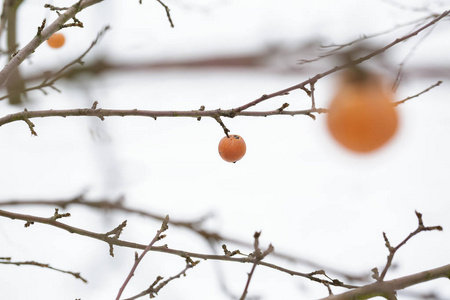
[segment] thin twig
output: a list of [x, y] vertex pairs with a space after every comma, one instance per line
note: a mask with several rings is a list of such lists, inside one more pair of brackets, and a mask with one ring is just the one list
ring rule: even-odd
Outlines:
[[432, 29], [425, 33], [423, 37], [419, 39], [414, 46], [410, 48], [408, 53], [404, 58], [399, 65], [399, 68], [397, 72], [396, 78], [393, 85], [392, 90], [395, 92], [397, 90], [402, 78], [404, 73], [404, 69], [407, 62], [413, 55], [418, 47], [430, 36], [434, 28], [432, 28]]
[[58, 268], [51, 267], [49, 264], [41, 263], [34, 261], [12, 261], [10, 257], [1, 257], [0, 260], [0, 264], [9, 265], [14, 265], [18, 266], [27, 265], [40, 267], [45, 268], [59, 272], [72, 275], [76, 278], [81, 280], [85, 283], [89, 282], [84, 278], [81, 276], [79, 272], [66, 271]]
[[397, 106], [404, 103], [409, 100], [420, 96], [421, 95], [427, 92], [436, 87], [440, 86], [442, 83], [442, 81], [439, 81], [434, 84], [426, 89], [412, 96], [410, 96], [402, 100], [394, 102], [394, 105]]
[[149, 288], [134, 296], [126, 299], [124, 300], [134, 300], [147, 295], [150, 295], [150, 298], [154, 298], [162, 288], [168, 284], [170, 282], [181, 277], [181, 276], [185, 276], [188, 269], [193, 268], [194, 264], [193, 266], [191, 263], [186, 263], [186, 265], [184, 269], [177, 274], [168, 278], [168, 279], [162, 281], [163, 277], [159, 276], [157, 278], [150, 286]]
[[239, 300], [243, 300], [246, 298], [251, 280], [257, 266], [262, 260], [266, 256], [274, 251], [274, 247], [270, 244], [266, 251], [262, 252], [259, 246], [259, 239], [261, 232], [255, 232], [254, 237], [254, 252], [250, 255], [254, 257], [254, 262], [251, 270], [249, 274], [248, 273], [248, 278], [242, 295]]
[[119, 290], [116, 300], [120, 300], [120, 298], [124, 290], [128, 283], [134, 275], [134, 273], [137, 268], [137, 267], [143, 258], [152, 247], [155, 243], [164, 237], [162, 233], [168, 229], [169, 216], [167, 215], [161, 226], [161, 228], [159, 229], [154, 237], [141, 254], [135, 261], [133, 267], [132, 267], [130, 272]]
[[219, 115], [216, 115], [212, 117], [219, 123], [219, 124], [222, 128], [226, 136], [229, 137], [229, 134], [228, 134], [230, 131], [226, 126], [221, 119]]
[[391, 33], [397, 30], [407, 26], [414, 25], [432, 18], [436, 17], [435, 15], [431, 15], [420, 19], [401, 24], [387, 30], [372, 34], [369, 35], [365, 34], [356, 39], [353, 40], [347, 43], [341, 44], [320, 45], [320, 49], [332, 49], [325, 52], [324, 54], [320, 55], [316, 58], [308, 60], [309, 59], [301, 59], [298, 64], [304, 64], [318, 61], [325, 58], [329, 57], [337, 53], [341, 50], [349, 47], [364, 41], [384, 35]]
[[171, 17], [170, 12], [170, 10], [168, 6], [164, 4], [161, 0], [155, 0], [158, 2], [165, 8], [166, 14], [172, 28], [174, 28], [174, 24]]
[[400, 243], [395, 247], [391, 246], [386, 234], [384, 232], [383, 235], [385, 242], [385, 244], [389, 252], [389, 255], [388, 255], [386, 264], [383, 270], [379, 276], [378, 281], [383, 281], [392, 263], [394, 256], [399, 249], [404, 245], [413, 237], [419, 233], [423, 231], [432, 231], [434, 230], [441, 231], [444, 229], [440, 226], [436, 226], [428, 227], [424, 226], [422, 218], [422, 214], [416, 211], [416, 215], [418, 219], [418, 226], [416, 230], [411, 233]]
[[[32, 123], [29, 119], [25, 117], [23, 120], [28, 126], [30, 130], [32, 136], [37, 136], [37, 132], [34, 129], [35, 126], [34, 123]], [[27, 112], [27, 109], [24, 109], [24, 112]]]

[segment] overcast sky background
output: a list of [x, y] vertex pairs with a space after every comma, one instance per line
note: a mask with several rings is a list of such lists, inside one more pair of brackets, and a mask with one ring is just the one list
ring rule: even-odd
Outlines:
[[[66, 199], [85, 192], [88, 199], [115, 199], [125, 195], [127, 205], [171, 217], [175, 220], [189, 220], [212, 214], [205, 227], [252, 244], [254, 231], [262, 231], [261, 246], [274, 245], [276, 250], [355, 274], [368, 274], [373, 267], [383, 268], [387, 254], [382, 235], [384, 230], [394, 246], [417, 227], [416, 210], [424, 214], [425, 225], [442, 225], [445, 231], [423, 233], [409, 242], [396, 256], [397, 268], [387, 274], [389, 279], [449, 264], [450, 243], [449, 193], [448, 189], [450, 160], [448, 78], [425, 78], [418, 76], [404, 81], [398, 90], [398, 100], [413, 95], [442, 79], [443, 85], [399, 107], [401, 126], [393, 141], [377, 153], [362, 156], [349, 153], [333, 142], [325, 127], [326, 115], [318, 115], [315, 121], [307, 116], [223, 119], [231, 132], [242, 136], [247, 144], [247, 155], [236, 164], [225, 163], [218, 155], [217, 144], [224, 134], [217, 122], [210, 119], [159, 118], [113, 117], [102, 120], [84, 117], [32, 119], [39, 137], [32, 137], [25, 122], [16, 122], [0, 127], [0, 200]], [[25, 75], [63, 66], [83, 52], [104, 26], [110, 25], [111, 29], [85, 60], [105, 57], [113, 62], [149, 62], [257, 52], [272, 45], [293, 48], [313, 40], [326, 44], [348, 42], [363, 35], [385, 31], [403, 23], [423, 17], [427, 13], [402, 10], [386, 1], [230, 1], [167, 1], [176, 27], [171, 29], [164, 10], [156, 1], [109, 1], [84, 10], [79, 16], [86, 28], [65, 28], [66, 46], [56, 51], [43, 44], [22, 67]], [[164, 110], [194, 110], [205, 104], [207, 109], [236, 107], [266, 94], [286, 88], [333, 67], [336, 61], [329, 60], [308, 66], [317, 71], [277, 72], [276, 68], [250, 69], [165, 70], [106, 74], [99, 77], [84, 77], [76, 82], [59, 82], [61, 94], [49, 89], [46, 97], [39, 90], [28, 94], [27, 110], [91, 107], [96, 100], [101, 108]], [[1, 266], [2, 299], [113, 299], [132, 266], [135, 251], [116, 247], [114, 259], [109, 256], [107, 244], [38, 224], [24, 230], [23, 222], [0, 218], [0, 256], [48, 263], [57, 268], [78, 272], [90, 281], [87, 285], [67, 275], [34, 267]], [[183, 278], [173, 281], [160, 292], [158, 299], [230, 299], [220, 288], [218, 274], [222, 271], [227, 288], [238, 297], [242, 293], [251, 264], [203, 261]], [[316, 299], [327, 296], [326, 288], [310, 281], [258, 266], [248, 294], [263, 299]], [[71, 217], [61, 221], [88, 230], [105, 233], [128, 219], [122, 239], [147, 244], [161, 224], [133, 215], [106, 213], [70, 207]], [[167, 278], [184, 269], [183, 259], [165, 254], [148, 253], [123, 295], [132, 296], [147, 288], [159, 274]], [[417, 49], [404, 67], [449, 65], [448, 21], [443, 21]], [[26, 1], [20, 11], [19, 41], [22, 46], [32, 38], [44, 17], [54, 21], [56, 15], [43, 9], [44, 1]], [[164, 242], [173, 248], [202, 253], [213, 253], [206, 242], [187, 231], [171, 226]], [[292, 109], [308, 109], [311, 102], [304, 92], [294, 91], [288, 96], [271, 99], [254, 110], [275, 109], [287, 101]], [[407, 55], [423, 34], [387, 52], [385, 61], [395, 68]], [[316, 83], [316, 106], [326, 108], [332, 96], [334, 75]], [[450, 285], [442, 279], [411, 288], [415, 291], [436, 291], [445, 299], [450, 298]], [[13, 211], [48, 217], [53, 214], [53, 207], [7, 207]], [[313, 272], [314, 268], [269, 256], [267, 260], [296, 271]], [[374, 39], [374, 45], [383, 46], [414, 27], [406, 27], [391, 34]], [[414, 7], [426, 6], [438, 14], [446, 9], [435, 1], [407, 1]], [[299, 59], [314, 58], [317, 53], [307, 52], [304, 57], [288, 57], [286, 63], [296, 67]], [[1, 101], [2, 116], [23, 110]], [[56, 6], [70, 6], [72, 1], [52, 1]], [[402, 300], [415, 299], [404, 294]], [[239, 247], [244, 253], [253, 251]]]

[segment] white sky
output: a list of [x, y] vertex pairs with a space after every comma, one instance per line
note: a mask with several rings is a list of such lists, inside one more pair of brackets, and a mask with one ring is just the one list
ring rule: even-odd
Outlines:
[[[246, 139], [248, 150], [246, 156], [236, 164], [224, 163], [217, 154], [217, 145], [224, 132], [214, 120], [122, 118], [108, 118], [103, 122], [93, 118], [50, 118], [33, 120], [39, 137], [31, 137], [26, 124], [17, 122], [0, 127], [0, 166], [0, 199], [57, 199], [70, 197], [85, 191], [90, 198], [114, 198], [124, 194], [129, 206], [169, 215], [174, 219], [192, 219], [212, 212], [215, 216], [206, 224], [209, 228], [251, 243], [254, 231], [262, 230], [262, 247], [272, 243], [275, 249], [350, 272], [367, 273], [374, 267], [383, 267], [387, 253], [382, 236], [384, 230], [395, 245], [416, 228], [415, 209], [423, 213], [425, 224], [450, 228], [448, 190], [450, 160], [448, 82], [442, 86], [400, 107], [401, 128], [393, 142], [377, 153], [367, 156], [355, 156], [336, 145], [325, 130], [325, 115], [318, 115], [316, 122], [305, 116], [223, 119], [230, 130]], [[79, 14], [86, 29], [71, 28], [66, 30], [67, 46], [57, 51], [42, 45], [23, 67], [26, 72], [63, 65], [84, 51], [102, 27], [109, 24], [112, 28], [89, 57], [107, 56], [112, 61], [153, 61], [219, 54], [251, 52], [271, 44], [294, 45], [316, 37], [325, 43], [345, 43], [365, 33], [379, 32], [424, 15], [419, 13], [406, 13], [382, 1], [168, 1], [176, 28], [170, 28], [163, 8], [155, 1], [106, 1]], [[200, 71], [177, 70], [105, 76], [72, 84], [58, 84], [62, 94], [52, 91], [45, 97], [39, 92], [30, 93], [27, 109], [73, 108], [90, 107], [95, 99], [102, 108], [174, 109], [231, 108], [251, 101], [263, 94], [278, 91], [316, 75], [307, 73], [287, 74], [257, 70], [217, 70]], [[86, 285], [63, 274], [31, 267], [1, 266], [0, 280], [4, 299], [113, 299], [128, 272], [134, 259], [134, 250], [115, 248], [116, 258], [109, 257], [107, 245], [42, 225], [24, 229], [23, 222], [0, 219], [0, 256], [11, 256], [17, 260], [35, 260], [80, 273], [91, 282]], [[185, 277], [172, 282], [160, 292], [159, 299], [230, 299], [220, 290], [215, 265], [223, 268], [226, 283], [236, 296], [242, 293], [251, 265], [203, 261]], [[448, 231], [421, 234], [406, 245], [395, 258], [400, 268], [389, 274], [389, 278], [406, 275], [447, 264], [450, 243]], [[250, 286], [250, 296], [259, 296], [263, 299], [313, 299], [326, 296], [326, 288], [305, 280], [259, 266]], [[160, 225], [138, 217], [119, 214], [99, 214], [82, 209], [70, 208], [72, 217], [63, 221], [95, 232], [106, 232], [127, 219], [128, 224], [122, 238], [146, 244]], [[125, 296], [131, 296], [145, 289], [159, 275], [170, 277], [185, 267], [183, 259], [150, 252], [126, 289]], [[410, 60], [411, 65], [425, 63], [448, 64], [450, 58], [443, 37], [449, 23], [443, 22]], [[20, 14], [27, 19], [20, 28], [20, 43], [30, 40], [43, 17], [55, 17], [42, 9], [44, 1], [28, 1]], [[166, 243], [175, 248], [206, 253], [211, 251], [202, 239], [171, 226]], [[288, 96], [268, 101], [258, 109], [275, 109], [286, 101], [294, 108], [309, 108], [309, 99], [299, 91]], [[404, 83], [399, 92], [398, 99], [417, 93], [437, 81], [433, 77]], [[326, 107], [333, 91], [331, 77], [316, 84], [318, 106]], [[439, 280], [413, 288], [439, 291], [444, 298], [450, 295], [449, 283]], [[10, 210], [45, 216], [53, 215], [52, 208], [14, 207]], [[417, 40], [402, 45], [389, 57], [395, 64], [400, 62]], [[282, 266], [303, 272], [312, 272], [312, 268], [267, 257]], [[0, 105], [2, 116], [19, 110], [3, 101]], [[382, 44], [392, 41], [391, 36], [379, 38]], [[52, 3], [59, 6], [72, 4], [66, 0]], [[333, 67], [319, 63], [320, 71]]]

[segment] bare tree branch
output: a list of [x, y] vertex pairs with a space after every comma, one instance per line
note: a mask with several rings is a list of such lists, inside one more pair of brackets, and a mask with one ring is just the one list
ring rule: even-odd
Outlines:
[[152, 298], [154, 298], [156, 294], [157, 295], [160, 290], [170, 282], [181, 277], [181, 276], [185, 276], [188, 269], [192, 268], [194, 265], [188, 262], [187, 263], [185, 267], [182, 271], [175, 275], [170, 277], [162, 282], [163, 277], [159, 276], [157, 278], [150, 286], [149, 288], [134, 296], [126, 299], [124, 300], [133, 300], [148, 295]]
[[0, 119], [0, 126], [9, 123], [17, 121], [25, 121], [34, 118], [55, 117], [84, 116], [92, 116], [100, 118], [102, 121], [106, 117], [119, 116], [123, 117], [128, 116], [133, 116], [150, 117], [156, 120], [158, 117], [186, 117], [198, 119], [200, 117], [210, 117], [217, 120], [217, 117], [225, 117], [232, 118], [238, 116], [264, 117], [278, 115], [288, 115], [292, 116], [299, 115], [305, 115], [310, 116], [315, 113], [323, 113], [327, 111], [326, 109], [320, 108], [292, 111], [276, 109], [269, 111], [238, 111], [235, 109], [230, 109], [224, 110], [220, 109], [212, 110], [169, 111], [154, 111], [133, 109], [129, 110], [92, 108], [59, 110], [49, 110], [31, 111], [25, 110], [22, 112], [6, 115]]
[[248, 279], [245, 286], [242, 296], [241, 295], [240, 300], [244, 300], [246, 297], [248, 293], [249, 286], [257, 265], [261, 262], [263, 258], [274, 251], [274, 247], [270, 244], [267, 249], [263, 253], [261, 250], [259, 246], [259, 239], [261, 232], [255, 232], [254, 237], [254, 252], [250, 255], [255, 258], [252, 268], [249, 274], [248, 275]]
[[[22, 200], [16, 200], [0, 202], [0, 206], [47, 205], [52, 207], [56, 206], [65, 209], [69, 206], [78, 205], [108, 211], [114, 210], [129, 213], [136, 214], [160, 221], [164, 221], [164, 216], [156, 214], [140, 209], [135, 209], [124, 205], [125, 199], [122, 197], [116, 200], [102, 200], [96, 201], [90, 200], [86, 200], [83, 194], [67, 200], [36, 200], [32, 201]], [[207, 218], [206, 216], [192, 221], [185, 221], [170, 219], [169, 224], [186, 228], [191, 230], [199, 235], [211, 244], [221, 243], [225, 254], [229, 256], [240, 254], [239, 250], [228, 251], [224, 242], [248, 248], [252, 248], [252, 244], [241, 240], [224, 235], [214, 231], [206, 230], [201, 226], [203, 222]], [[367, 275], [358, 275], [350, 274], [334, 268], [324, 266], [316, 262], [278, 251], [271, 254], [290, 262], [295, 262], [316, 269], [321, 270], [325, 269], [329, 272], [350, 281], [365, 281], [371, 276]]]
[[49, 265], [50, 264], [41, 263], [34, 261], [12, 261], [10, 257], [0, 257], [0, 264], [7, 265], [14, 265], [19, 266], [28, 265], [40, 267], [45, 268], [59, 272], [72, 275], [76, 278], [81, 280], [85, 283], [87, 283], [87, 280], [81, 276], [79, 272], [66, 271], [58, 268], [55, 268]]
[[418, 219], [418, 226], [416, 230], [411, 233], [400, 243], [395, 247], [392, 247], [385, 233], [383, 233], [384, 241], [385, 239], [385, 244], [388, 249], [389, 253], [387, 260], [387, 262], [382, 272], [378, 278], [376, 279], [379, 281], [383, 281], [385, 277], [387, 272], [391, 265], [395, 254], [400, 248], [406, 244], [406, 242], [419, 233], [423, 231], [432, 231], [434, 230], [441, 231], [444, 229], [440, 226], [436, 226], [428, 227], [424, 226], [422, 218], [422, 214], [416, 211], [416, 215]]
[[[3, 210], [0, 210], [0, 216], [6, 217], [15, 220], [22, 220], [28, 223], [40, 223], [52, 226], [65, 230], [69, 232], [103, 241], [107, 243], [111, 246], [113, 245], [136, 249], [146, 249], [147, 245], [121, 240], [115, 237], [111, 237], [106, 234], [92, 232], [56, 221], [51, 218], [45, 218], [29, 215], [15, 213]], [[169, 248], [166, 244], [163, 246], [152, 246], [149, 251], [155, 251], [179, 256], [185, 258], [185, 259], [196, 258], [207, 260], [214, 260], [247, 263], [255, 263], [256, 258], [251, 256], [239, 257], [232, 257], [228, 255], [224, 255], [204, 254], [191, 252]], [[310, 274], [313, 273], [303, 273], [287, 269], [274, 264], [263, 261], [259, 261], [258, 264], [264, 266], [287, 273], [293, 276], [297, 276], [306, 278], [312, 281], [324, 284], [325, 283], [334, 286], [344, 287], [349, 289], [358, 287], [354, 285], [345, 284], [338, 280], [325, 280]]]
[[120, 289], [117, 295], [116, 300], [120, 300], [120, 298], [124, 290], [128, 283], [134, 275], [134, 273], [137, 268], [137, 267], [142, 260], [143, 258], [156, 242], [160, 240], [165, 237], [161, 234], [168, 229], [169, 216], [167, 215], [162, 224], [160, 229], [159, 229], [154, 237], [151, 241], [146, 247], [139, 257], [136, 259], [134, 264], [130, 271], [129, 275], [128, 275]]
[[385, 297], [392, 294], [395, 291], [400, 290], [415, 285], [440, 278], [446, 278], [450, 279], [450, 264], [414, 274], [387, 281], [379, 281], [372, 284], [361, 287], [355, 289], [338, 295], [334, 295], [320, 299], [321, 300], [343, 300], [366, 299], [373, 298], [379, 296]]

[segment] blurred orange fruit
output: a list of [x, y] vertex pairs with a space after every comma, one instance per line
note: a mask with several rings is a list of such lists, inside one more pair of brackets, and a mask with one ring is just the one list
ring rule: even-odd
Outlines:
[[337, 91], [332, 100], [329, 109], [327, 120], [328, 129], [335, 140], [344, 147], [355, 152], [364, 153], [368, 153], [378, 149], [387, 143], [394, 135], [398, 128], [398, 116], [393, 103], [394, 93], [387, 89], [380, 76], [355, 68], [345, 72], [341, 78]]
[[65, 38], [63, 34], [61, 33], [54, 33], [47, 41], [48, 45], [53, 48], [59, 48], [63, 46], [65, 42]]

